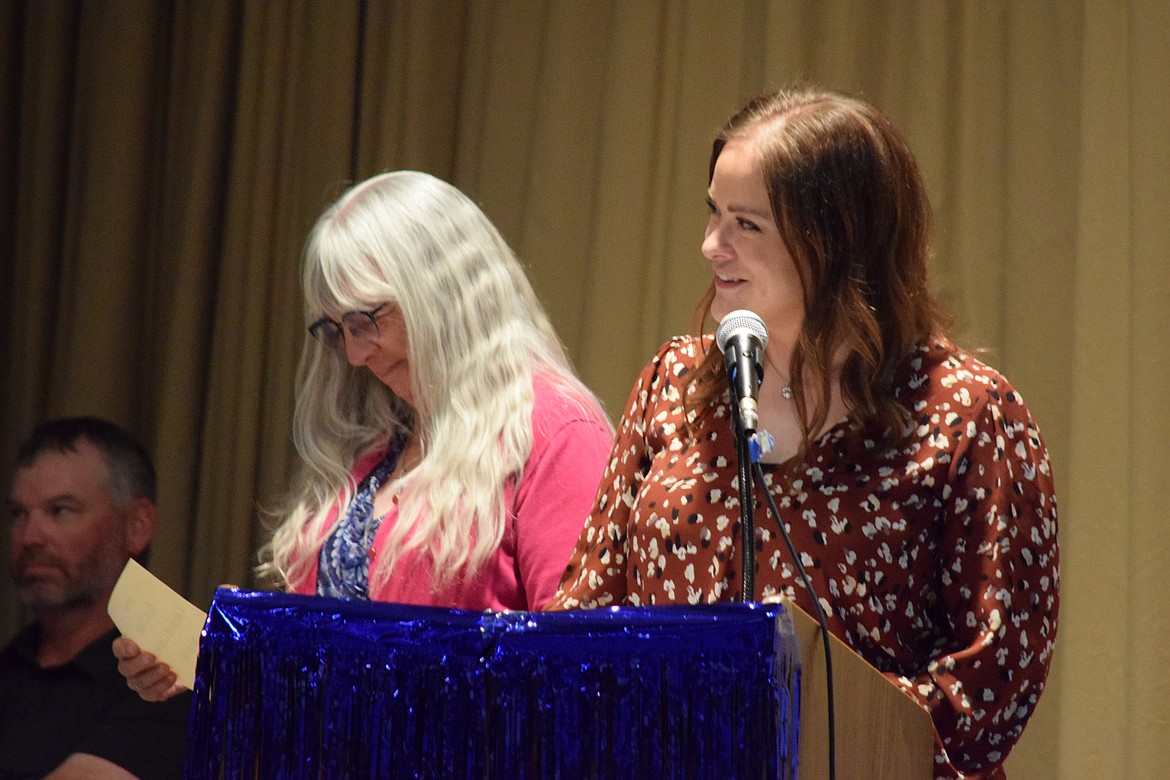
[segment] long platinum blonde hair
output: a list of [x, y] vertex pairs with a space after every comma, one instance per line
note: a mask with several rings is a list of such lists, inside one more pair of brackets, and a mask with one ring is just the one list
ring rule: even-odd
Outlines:
[[384, 585], [405, 554], [415, 551], [432, 557], [436, 590], [460, 576], [472, 576], [500, 544], [508, 518], [504, 486], [521, 474], [532, 447], [533, 379], [538, 375], [602, 421], [606, 419], [595, 396], [575, 377], [559, 341], [516, 256], [477, 205], [456, 188], [425, 173], [404, 171], [381, 174], [351, 188], [319, 218], [307, 241], [302, 264], [306, 322], [391, 302], [400, 307], [407, 331], [413, 409], [368, 370], [349, 365], [344, 355], [306, 336], [298, 373], [293, 436], [302, 461], [302, 476], [287, 513], [262, 553], [260, 573], [288, 583], [302, 580], [319, 553], [329, 512], [341, 496], [343, 511], [356, 489], [351, 471], [360, 456], [384, 447], [397, 432], [410, 431], [421, 441], [423, 459], [400, 483], [399, 517], [370, 577], [371, 589]]

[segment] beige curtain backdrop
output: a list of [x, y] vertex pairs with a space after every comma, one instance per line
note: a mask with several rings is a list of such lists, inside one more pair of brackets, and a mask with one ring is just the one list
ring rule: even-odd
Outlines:
[[[957, 315], [958, 337], [1007, 374], [1028, 400], [1053, 452], [1061, 508], [1062, 610], [1056, 662], [1047, 692], [1008, 767], [1015, 778], [1161, 778], [1170, 776], [1170, 557], [1164, 492], [1170, 473], [1170, 370], [1164, 353], [1170, 330], [1170, 5], [1160, 0], [897, 1], [789, 0], [310, 1], [0, 0], [0, 397], [0, 471], [7, 486], [15, 445], [37, 421], [54, 414], [106, 415], [138, 433], [155, 453], [162, 481], [163, 525], [152, 568], [201, 607], [221, 582], [254, 585], [249, 572], [265, 535], [263, 511], [277, 506], [295, 458], [289, 437], [293, 376], [304, 332], [297, 275], [299, 249], [315, 217], [347, 183], [386, 169], [417, 168], [445, 177], [476, 197], [518, 251], [585, 380], [618, 417], [636, 371], [665, 337], [683, 331], [710, 275], [699, 253], [709, 138], [730, 112], [755, 92], [800, 79], [866, 95], [905, 129], [925, 171], [938, 216], [936, 284]], [[22, 618], [7, 585], [0, 592], [0, 638], [9, 635]]]

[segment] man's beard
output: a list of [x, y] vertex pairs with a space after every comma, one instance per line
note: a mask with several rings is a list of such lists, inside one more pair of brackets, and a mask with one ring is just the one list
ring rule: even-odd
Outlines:
[[[64, 575], [49, 579], [38, 577], [21, 578], [14, 573], [13, 579], [19, 600], [29, 610], [37, 614], [97, 604], [110, 591], [117, 576], [116, 571], [111, 578], [110, 567], [106, 561], [98, 559], [89, 562], [73, 574], [55, 557], [41, 553], [34, 556], [39, 563], [51, 565]], [[15, 569], [19, 571], [22, 567], [18, 565]]]

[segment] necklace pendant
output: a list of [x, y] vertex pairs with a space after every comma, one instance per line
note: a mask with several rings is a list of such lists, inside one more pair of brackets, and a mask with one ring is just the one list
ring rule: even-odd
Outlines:
[[784, 399], [789, 400], [793, 399], [793, 392], [792, 388], [790, 384], [785, 384], [781, 390], [781, 394]]

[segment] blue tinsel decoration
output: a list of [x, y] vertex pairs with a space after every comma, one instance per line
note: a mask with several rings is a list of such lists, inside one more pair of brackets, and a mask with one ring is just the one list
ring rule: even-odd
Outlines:
[[475, 612], [221, 589], [212, 604], [199, 655], [187, 778], [306, 778], [334, 780], [349, 778], [789, 778], [796, 775], [798, 652], [789, 617], [780, 605], [730, 604], [696, 607], [619, 608], [559, 613]]

